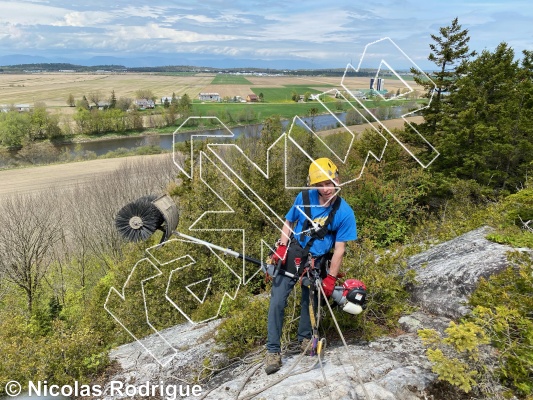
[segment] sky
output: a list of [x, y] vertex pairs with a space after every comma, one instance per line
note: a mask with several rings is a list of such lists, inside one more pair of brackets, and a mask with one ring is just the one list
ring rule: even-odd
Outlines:
[[514, 49], [519, 58], [523, 49], [533, 50], [533, 8], [524, 0], [495, 1], [429, 0], [424, 1], [394, 0], [361, 1], [353, 0], [311, 0], [299, 1], [215, 0], [197, 1], [153, 0], [147, 1], [127, 0], [113, 1], [91, 0], [73, 2], [69, 0], [0, 0], [0, 65], [15, 64], [24, 59], [39, 62], [70, 62], [89, 66], [111, 60], [115, 64], [130, 66], [185, 65], [224, 67], [307, 68], [344, 68], [349, 63], [357, 67], [377, 67], [384, 59], [391, 68], [406, 68], [414, 64], [423, 70], [434, 66], [427, 60], [430, 50], [431, 34], [438, 34], [440, 27], [448, 26], [456, 16], [470, 35], [470, 48], [479, 52], [485, 49], [492, 52], [500, 42], [505, 42]]

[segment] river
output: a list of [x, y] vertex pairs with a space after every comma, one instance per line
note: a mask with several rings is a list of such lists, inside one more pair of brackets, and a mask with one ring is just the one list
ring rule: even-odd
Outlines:
[[[118, 149], [126, 149], [131, 150], [143, 146], [154, 144], [166, 150], [171, 150], [174, 142], [181, 142], [189, 140], [192, 135], [200, 135], [204, 134], [215, 135], [226, 135], [230, 132], [224, 129], [214, 129], [201, 132], [199, 131], [178, 133], [174, 139], [172, 134], [163, 134], [159, 135], [155, 138], [151, 135], [100, 140], [95, 140], [81, 143], [64, 145], [71, 153], [82, 151], [90, 151], [99, 156]], [[346, 113], [339, 113], [334, 116], [330, 114], [323, 114], [312, 117], [301, 118], [301, 120], [310, 127], [314, 127], [315, 131], [333, 129], [339, 126], [337, 119], [344, 123], [346, 117]], [[244, 134], [258, 134], [262, 128], [262, 124], [252, 124], [254, 125], [239, 126], [231, 128], [231, 132], [237, 137]], [[392, 107], [388, 119], [397, 118], [401, 116], [403, 107]], [[283, 120], [282, 123], [285, 130], [293, 120]]]

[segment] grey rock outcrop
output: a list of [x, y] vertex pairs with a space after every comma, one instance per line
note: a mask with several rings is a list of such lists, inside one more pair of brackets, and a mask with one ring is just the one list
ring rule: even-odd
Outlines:
[[374, 399], [396, 399], [409, 400], [416, 399], [436, 377], [430, 372], [427, 360], [421, 355], [423, 351], [412, 351], [421, 346], [415, 335], [403, 335], [395, 340], [385, 339], [376, 341], [367, 346], [339, 346], [325, 351], [322, 362], [322, 369], [316, 357], [296, 357], [284, 358], [282, 369], [276, 374], [267, 376], [261, 368], [243, 376], [239, 376], [209, 393], [205, 399], [248, 399], [255, 395], [257, 399], [296, 399], [303, 398], [312, 400], [317, 399], [365, 399], [365, 392]]
[[[221, 320], [215, 320], [210, 322], [201, 324], [185, 324], [166, 329], [137, 341], [120, 346], [110, 352], [110, 358], [118, 363], [120, 369], [107, 380], [111, 382], [121, 382], [125, 385], [139, 386], [148, 382], [157, 384], [162, 381], [165, 385], [172, 384], [192, 384], [197, 379], [197, 375], [202, 371], [202, 363], [207, 356], [215, 356], [216, 363], [225, 363], [225, 357], [220, 353], [211, 351], [216, 348], [214, 337]], [[113, 393], [109, 384], [104, 387], [107, 397], [103, 397], [108, 400], [120, 398], [129, 398], [129, 396], [121, 396]]]
[[[368, 343], [348, 343], [345, 347], [341, 342], [329, 344], [322, 358], [286, 354], [283, 358], [283, 366], [277, 374], [266, 375], [262, 367], [262, 355], [257, 355], [257, 359], [228, 366], [202, 387], [201, 395], [192, 398], [224, 400], [235, 399], [335, 399], [414, 400], [427, 398], [427, 390], [436, 380], [436, 375], [431, 372], [431, 366], [425, 355], [425, 349], [417, 335], [419, 329], [432, 328], [442, 332], [448, 327], [450, 321], [469, 312], [465, 303], [480, 279], [500, 271], [508, 265], [506, 253], [513, 249], [484, 239], [490, 228], [481, 228], [436, 246], [409, 259], [408, 266], [417, 272], [417, 284], [411, 288], [414, 302], [420, 307], [419, 311], [402, 317], [398, 322], [405, 333], [395, 337], [387, 337]], [[122, 346], [111, 352], [111, 358], [118, 362], [121, 369], [108, 379], [138, 385], [148, 381], [173, 385], [194, 384], [203, 368], [203, 360], [209, 357], [214, 364], [228, 362], [217, 350], [214, 341], [220, 320], [198, 325], [180, 325], [143, 339], [140, 343], [136, 342]], [[176, 355], [169, 354], [167, 343], [179, 351]], [[162, 366], [154, 358], [171, 360]], [[152, 354], [147, 353], [146, 348], [152, 349]]]
[[[383, 338], [367, 344], [349, 344], [345, 347], [340, 342], [328, 347], [320, 361], [315, 357], [288, 355], [283, 357], [283, 367], [277, 374], [265, 375], [260, 357], [252, 364], [241, 364], [227, 370], [207, 385], [202, 385], [202, 397], [190, 397], [216, 400], [253, 398], [262, 399], [296, 399], [303, 396], [310, 400], [327, 398], [342, 399], [363, 399], [366, 392], [373, 400], [384, 399], [417, 400], [436, 377], [431, 371], [420, 341], [414, 332], [392, 338]], [[108, 381], [122, 382], [126, 385], [140, 386], [148, 382], [156, 384], [162, 382], [166, 385], [192, 385], [202, 369], [202, 362], [206, 356], [213, 357], [214, 339], [220, 321], [213, 321], [209, 323], [196, 325], [189, 324], [176, 326], [160, 332], [171, 344], [180, 348], [179, 355], [162, 367], [145, 348], [150, 348], [152, 353], [165, 350], [153, 346], [161, 341], [153, 335], [142, 340], [121, 346], [111, 352], [111, 358], [117, 361], [121, 368]], [[108, 400], [129, 397], [111, 394], [109, 384], [106, 390]], [[426, 323], [432, 321], [419, 319], [419, 327], [427, 327]]]
[[485, 237], [492, 230], [488, 227], [482, 227], [446, 242], [437, 245], [409, 259], [408, 264], [411, 269], [415, 270], [417, 283], [411, 291], [414, 302], [423, 309], [434, 315], [446, 316], [455, 319], [465, 315], [470, 311], [466, 305], [468, 297], [474, 290], [481, 277], [487, 277], [503, 270], [508, 266], [507, 253], [517, 249], [489, 241]]

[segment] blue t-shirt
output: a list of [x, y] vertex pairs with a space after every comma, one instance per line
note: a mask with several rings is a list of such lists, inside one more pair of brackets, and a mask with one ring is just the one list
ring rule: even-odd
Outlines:
[[[310, 249], [310, 253], [314, 256], [317, 257], [327, 253], [334, 247], [335, 242], [344, 242], [357, 239], [356, 219], [353, 211], [342, 197], [340, 205], [328, 227], [333, 233], [329, 233], [322, 239], [315, 239]], [[299, 192], [291, 208], [288, 212], [285, 217], [291, 223], [297, 222], [293, 228], [295, 237], [297, 238], [301, 246], [305, 247], [311, 237], [306, 235], [301, 235], [304, 223], [307, 220], [305, 207], [303, 205], [303, 194]], [[319, 204], [318, 190], [310, 189], [309, 195], [311, 218], [314, 222], [323, 225], [332, 209], [332, 201], [325, 206]], [[308, 223], [308, 229], [312, 227], [311, 223]]]

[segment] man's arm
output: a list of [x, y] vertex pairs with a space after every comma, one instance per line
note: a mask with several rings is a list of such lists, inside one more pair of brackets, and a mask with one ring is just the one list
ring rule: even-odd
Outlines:
[[333, 276], [333, 277], [337, 277], [340, 270], [341, 265], [343, 257], [345, 252], [346, 244], [345, 242], [335, 242], [334, 251], [333, 256], [332, 256], [330, 265], [329, 274]]
[[345, 242], [335, 242], [334, 252], [330, 262], [330, 266], [328, 274], [322, 281], [322, 287], [324, 291], [325, 296], [329, 298], [332, 294], [335, 288], [335, 286], [340, 269], [342, 261], [345, 251]]
[[276, 242], [275, 249], [272, 254], [270, 254], [267, 260], [267, 264], [277, 264], [281, 259], [282, 265], [285, 263], [286, 256], [288, 248], [288, 244], [290, 239], [291, 228], [292, 224], [289, 220], [285, 220], [280, 239]]
[[292, 228], [292, 224], [289, 220], [285, 220], [280, 239], [279, 238], [279, 243], [284, 245], [288, 245], [290, 238]]

